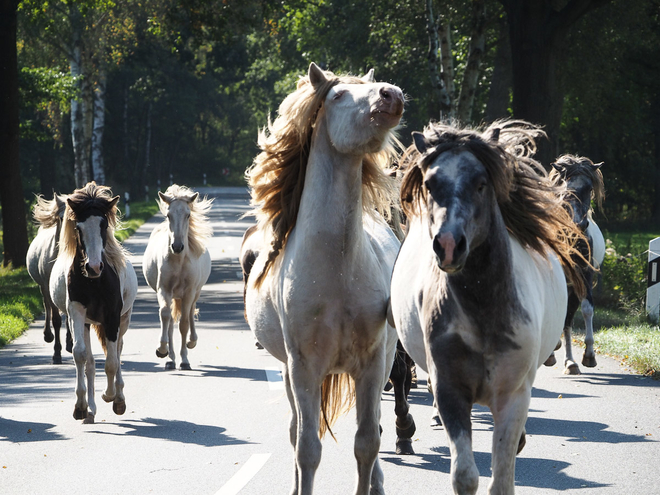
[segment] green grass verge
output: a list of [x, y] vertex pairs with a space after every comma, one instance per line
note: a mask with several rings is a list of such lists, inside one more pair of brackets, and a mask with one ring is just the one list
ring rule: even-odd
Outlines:
[[[14, 269], [10, 267], [0, 268], [0, 348], [4, 346], [22, 334], [29, 326], [31, 322], [43, 312], [43, 304], [39, 288], [30, 277], [25, 268]], [[131, 217], [122, 221], [122, 230], [117, 231], [115, 236], [118, 240], [123, 241], [132, 235], [141, 225], [158, 211], [158, 207], [155, 201], [148, 203], [131, 203]]]
[[42, 312], [43, 308], [40, 290], [28, 274], [25, 268], [14, 269], [10, 267], [0, 268], [0, 348], [22, 334], [29, 326], [32, 321]]

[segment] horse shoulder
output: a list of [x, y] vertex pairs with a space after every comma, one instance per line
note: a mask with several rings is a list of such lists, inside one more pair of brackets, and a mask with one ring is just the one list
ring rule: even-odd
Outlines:
[[604, 259], [605, 253], [605, 241], [602, 232], [594, 220], [590, 218], [588, 226], [586, 230], [586, 235], [592, 239], [592, 261], [594, 268], [599, 269]]
[[556, 255], [548, 250], [545, 257], [534, 251], [525, 248], [514, 238], [510, 237], [514, 274], [519, 299], [529, 319], [518, 328], [518, 332], [527, 331], [532, 341], [538, 348], [538, 360], [537, 367], [546, 360], [554, 348], [562, 333], [568, 298], [566, 280], [562, 267]]

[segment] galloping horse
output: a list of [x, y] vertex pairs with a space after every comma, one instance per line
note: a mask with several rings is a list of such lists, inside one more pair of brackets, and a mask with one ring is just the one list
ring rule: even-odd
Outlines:
[[553, 349], [561, 332], [567, 297], [566, 283], [562, 263], [580, 291], [580, 280], [571, 262], [572, 247], [566, 238], [579, 235], [562, 205], [562, 185], [553, 183], [532, 156], [535, 138], [541, 131], [522, 121], [503, 121], [479, 131], [432, 123], [422, 133], [413, 133], [414, 143], [403, 156], [411, 165], [404, 178], [401, 191], [402, 204], [408, 219], [408, 232], [396, 262], [392, 278], [391, 313], [401, 340], [416, 364], [429, 372], [435, 401], [447, 434], [451, 453], [451, 480], [456, 494], [475, 494], [479, 476], [472, 452], [470, 413], [474, 402], [489, 406], [494, 419], [491, 494], [513, 494], [515, 457], [525, 444], [525, 425], [535, 373]]
[[[383, 494], [383, 475], [377, 459], [380, 442], [379, 422], [381, 394], [391, 368], [396, 342], [396, 331], [387, 324], [386, 314], [392, 268], [400, 244], [384, 219], [396, 199], [396, 182], [384, 171], [395, 156], [393, 130], [403, 114], [404, 99], [400, 89], [387, 83], [374, 83], [372, 70], [363, 78], [335, 75], [311, 64], [307, 76], [299, 81], [298, 88], [281, 103], [278, 116], [259, 137], [260, 152], [248, 174], [258, 227], [252, 235], [261, 245], [246, 284], [246, 317], [258, 341], [283, 364], [283, 378], [291, 407], [290, 438], [296, 455], [292, 493], [303, 495], [312, 493], [315, 473], [321, 460], [321, 437], [347, 402], [356, 401], [358, 425], [353, 449], [359, 467], [355, 494]], [[355, 386], [347, 400], [343, 385]]]
[[[83, 419], [85, 423], [93, 423], [96, 415], [96, 405], [94, 396], [95, 361], [91, 350], [90, 325], [95, 329], [106, 356], [105, 367], [107, 378], [107, 388], [102, 397], [106, 402], [113, 402], [113, 411], [120, 416], [125, 412], [124, 382], [121, 373], [121, 355], [123, 344], [123, 337], [129, 326], [133, 304], [137, 294], [137, 276], [123, 249], [114, 236], [117, 220], [117, 204], [119, 196], [113, 198], [109, 188], [90, 181], [85, 187], [76, 190], [68, 197], [64, 220], [59, 242], [59, 254], [52, 271], [50, 285], [50, 296], [59, 310], [67, 313], [70, 327], [73, 333], [73, 356], [76, 367], [77, 384], [76, 389], [77, 400], [74, 410], [74, 419]], [[84, 379], [87, 375], [87, 399]]]
[[[602, 233], [592, 217], [591, 203], [593, 199], [600, 209], [604, 195], [603, 173], [599, 170], [603, 163], [595, 164], [588, 158], [569, 155], [562, 155], [552, 165], [551, 177], [558, 177], [566, 181], [569, 193], [565, 199], [565, 204], [572, 213], [574, 222], [584, 234], [584, 238], [578, 244], [579, 255], [573, 255], [574, 262], [578, 268], [586, 290], [585, 298], [578, 297], [572, 286], [568, 287], [568, 304], [564, 327], [564, 338], [566, 351], [564, 374], [579, 375], [580, 370], [572, 355], [572, 329], [574, 316], [580, 304], [585, 324], [585, 349], [582, 360], [584, 366], [595, 367], [597, 363], [594, 349], [593, 324], [594, 306], [592, 289], [594, 285], [594, 275], [599, 269], [603, 261], [605, 252], [605, 243]], [[553, 353], [544, 364], [551, 366], [557, 362]]]
[[[144, 256], [143, 268], [146, 281], [157, 294], [160, 311], [161, 331], [160, 347], [155, 351], [158, 357], [163, 358], [169, 355], [171, 360], [166, 363], [166, 369], [176, 369], [176, 361], [173, 342], [173, 323], [178, 319], [181, 336], [181, 370], [191, 370], [187, 352], [196, 346], [198, 340], [194, 322], [196, 311], [196, 303], [211, 272], [211, 258], [205, 242], [212, 236], [212, 230], [206, 215], [212, 204], [212, 200], [199, 200], [199, 193], [195, 193], [187, 187], [173, 184], [163, 193], [159, 191], [158, 205], [166, 220], [154, 229], [150, 237]], [[186, 341], [190, 329], [190, 340]]]
[[[44, 341], [48, 343], [55, 341], [52, 360], [53, 364], [62, 364], [60, 330], [62, 323], [62, 318], [59, 311], [52, 301], [49, 290], [49, 284], [53, 265], [58, 255], [58, 242], [64, 214], [66, 207], [66, 196], [54, 194], [53, 200], [47, 200], [38, 195], [33, 211], [33, 216], [40, 225], [37, 234], [29, 246], [26, 258], [26, 265], [29, 274], [38, 285], [41, 291], [45, 314], [44, 335]], [[72, 339], [70, 330], [65, 319], [66, 333], [66, 351], [72, 352]], [[51, 332], [51, 321], [53, 330]]]

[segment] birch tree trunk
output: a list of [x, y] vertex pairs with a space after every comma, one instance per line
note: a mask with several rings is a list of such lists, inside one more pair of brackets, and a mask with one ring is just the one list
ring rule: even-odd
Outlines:
[[105, 184], [106, 180], [105, 174], [103, 154], [103, 139], [105, 120], [106, 86], [107, 75], [105, 66], [102, 63], [99, 69], [99, 74], [96, 86], [94, 90], [94, 110], [92, 140], [92, 165], [93, 179], [100, 184]]
[[448, 93], [440, 73], [438, 60], [439, 44], [438, 32], [433, 11], [433, 0], [426, 0], [427, 31], [429, 40], [428, 63], [429, 74], [433, 90], [440, 107], [440, 119], [449, 119], [451, 112], [451, 99]]
[[455, 75], [454, 71], [453, 60], [451, 36], [451, 24], [449, 18], [445, 16], [442, 22], [440, 14], [438, 17], [438, 32], [440, 41], [441, 63], [442, 70], [441, 75], [450, 103], [450, 110], [448, 116], [449, 118], [453, 117], [453, 104], [455, 91], [454, 84], [454, 79]]
[[82, 49], [81, 32], [82, 28], [81, 24], [80, 13], [72, 2], [70, 5], [70, 16], [72, 31], [72, 49], [70, 55], [70, 72], [75, 81], [75, 86], [79, 93], [71, 100], [71, 125], [72, 141], [74, 157], [74, 178], [76, 187], [80, 189], [86, 182], [84, 181], [83, 162], [83, 116], [81, 96], [82, 96], [82, 82], [81, 78], [82, 70]]
[[481, 61], [485, 50], [485, 29], [486, 25], [485, 4], [485, 0], [473, 0], [472, 5], [472, 30], [470, 42], [468, 58], [462, 82], [458, 101], [456, 114], [459, 121], [467, 124], [470, 120], [474, 103], [474, 98], [477, 86]]

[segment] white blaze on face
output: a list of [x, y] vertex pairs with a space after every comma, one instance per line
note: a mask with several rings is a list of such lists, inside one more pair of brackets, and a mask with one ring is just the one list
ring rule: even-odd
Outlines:
[[98, 216], [90, 216], [83, 222], [78, 222], [77, 227], [80, 233], [82, 242], [83, 242], [87, 258], [85, 264], [89, 267], [88, 276], [94, 277], [99, 275], [102, 270], [103, 238], [101, 234], [102, 230], [102, 223], [106, 222], [105, 218]]
[[176, 253], [181, 252], [184, 248], [188, 234], [190, 213], [190, 206], [186, 201], [178, 200], [173, 202], [169, 205], [167, 217], [169, 224], [171, 249]]

